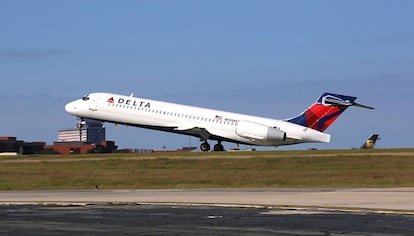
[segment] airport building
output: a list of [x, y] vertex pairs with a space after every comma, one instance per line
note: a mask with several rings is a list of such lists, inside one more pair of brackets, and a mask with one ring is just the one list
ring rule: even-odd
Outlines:
[[17, 140], [17, 138], [15, 137], [0, 137], [0, 154], [4, 155], [31, 154], [37, 153], [42, 151], [44, 146], [45, 146], [45, 142], [26, 142], [21, 140]]
[[55, 153], [62, 154], [75, 154], [96, 153], [110, 153], [117, 150], [117, 147], [113, 141], [104, 141], [99, 144], [82, 142], [54, 142], [53, 145], [47, 145], [46, 144], [45, 149], [53, 150]]
[[117, 147], [113, 141], [106, 141], [105, 128], [102, 122], [93, 120], [86, 120], [78, 123], [77, 128], [71, 129], [66, 129], [58, 131], [58, 141], [53, 143], [52, 145], [46, 145], [46, 142], [27, 142], [19, 140], [15, 137], [0, 137], [0, 155], [11, 155], [34, 154], [44, 153], [51, 154], [74, 154], [97, 153], [108, 153], [116, 151]]
[[58, 142], [81, 142], [99, 144], [106, 140], [105, 128], [102, 122], [94, 120], [86, 120], [78, 123], [76, 128], [72, 129], [66, 129], [58, 131]]
[[58, 140], [52, 145], [48, 145], [44, 148], [48, 149], [52, 149], [56, 152], [60, 154], [82, 154], [90, 152], [112, 152], [118, 149], [113, 141], [106, 141], [106, 133], [105, 128], [102, 122], [94, 120], [87, 119], [78, 123], [76, 128], [70, 129], [66, 129], [58, 131]]

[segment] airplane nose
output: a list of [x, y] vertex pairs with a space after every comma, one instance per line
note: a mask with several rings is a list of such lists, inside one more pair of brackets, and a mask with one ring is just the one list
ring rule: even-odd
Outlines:
[[69, 104], [68, 102], [65, 106], [66, 113], [67, 112], [73, 114], [77, 109], [76, 104], [75, 106], [75, 102], [70, 102]]

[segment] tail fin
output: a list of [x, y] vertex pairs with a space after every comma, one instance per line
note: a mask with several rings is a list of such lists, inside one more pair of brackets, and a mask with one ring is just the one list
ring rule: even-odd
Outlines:
[[374, 108], [356, 103], [355, 104], [356, 97], [337, 94], [329, 93], [323, 93], [317, 101], [302, 113], [296, 117], [286, 120], [289, 122], [297, 124], [317, 130], [323, 132], [350, 106], [356, 106], [369, 109], [374, 109]]
[[370, 136], [361, 147], [361, 149], [373, 149], [375, 145], [376, 141], [380, 139], [378, 134], [374, 134]]

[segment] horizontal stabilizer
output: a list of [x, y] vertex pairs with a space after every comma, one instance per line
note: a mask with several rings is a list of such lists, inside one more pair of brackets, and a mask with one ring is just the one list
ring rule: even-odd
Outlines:
[[357, 103], [353, 103], [352, 105], [357, 107], [369, 109], [374, 109], [376, 108], [365, 105]]
[[370, 109], [374, 109], [375, 108], [365, 105], [354, 102], [348, 101], [350, 100], [345, 100], [339, 99], [335, 97], [330, 97], [328, 96], [323, 99], [323, 103], [326, 105], [330, 105], [345, 106], [354, 106], [362, 108]]

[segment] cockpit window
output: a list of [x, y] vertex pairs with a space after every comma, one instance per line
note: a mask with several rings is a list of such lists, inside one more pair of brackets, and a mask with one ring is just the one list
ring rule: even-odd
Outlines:
[[83, 96], [82, 100], [85, 101], [89, 100], [89, 94], [85, 94], [87, 95]]

